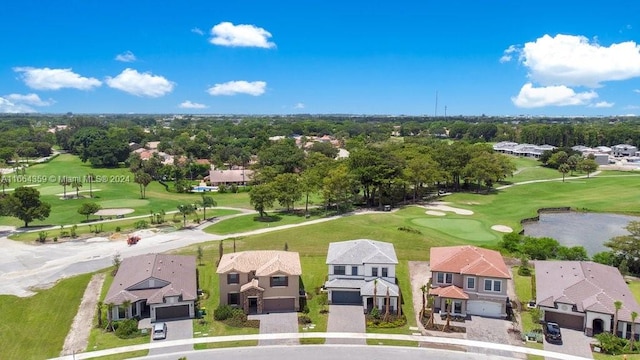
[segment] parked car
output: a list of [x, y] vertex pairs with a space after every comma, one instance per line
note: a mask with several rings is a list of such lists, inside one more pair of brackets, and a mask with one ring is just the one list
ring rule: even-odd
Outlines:
[[167, 334], [167, 327], [166, 323], [162, 322], [158, 322], [153, 325], [153, 332], [152, 334], [153, 340], [158, 340], [165, 339]]
[[547, 342], [552, 343], [562, 344], [562, 339], [561, 332], [560, 328], [558, 324], [553, 322], [547, 322], [544, 327], [544, 332], [545, 338]]

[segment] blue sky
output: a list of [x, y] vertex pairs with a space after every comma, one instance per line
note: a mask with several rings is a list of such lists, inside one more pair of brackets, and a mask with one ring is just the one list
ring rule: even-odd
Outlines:
[[446, 115], [466, 115], [640, 115], [640, 2], [627, 0], [593, 1], [512, 1], [508, 0], [408, 1], [299, 1], [177, 1], [11, 0], [3, 5], [0, 31], [5, 34], [0, 59], [0, 112], [78, 113], [333, 114]]

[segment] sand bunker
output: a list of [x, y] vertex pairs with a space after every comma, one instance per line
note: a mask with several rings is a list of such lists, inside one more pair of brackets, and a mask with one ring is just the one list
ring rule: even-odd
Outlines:
[[425, 206], [425, 208], [429, 210], [433, 210], [443, 212], [453, 212], [459, 215], [473, 215], [474, 213], [473, 211], [469, 210], [452, 207], [441, 203], [440, 204], [436, 204]]
[[503, 225], [494, 225], [490, 228], [493, 230], [504, 233], [509, 233], [513, 232], [513, 229], [511, 227]]
[[446, 214], [444, 212], [432, 210], [427, 210], [426, 213], [427, 215], [438, 216], [445, 216]]

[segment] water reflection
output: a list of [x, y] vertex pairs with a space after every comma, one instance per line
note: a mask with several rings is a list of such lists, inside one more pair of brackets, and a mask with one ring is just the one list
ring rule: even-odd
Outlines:
[[625, 228], [630, 221], [640, 221], [640, 217], [611, 214], [587, 213], [567, 212], [565, 213], [541, 213], [539, 222], [532, 222], [524, 224], [525, 235], [537, 237], [551, 237], [557, 240], [560, 244], [568, 247], [575, 246], [583, 246], [586, 250], [589, 256], [593, 256], [595, 253], [610, 250], [602, 245], [612, 237], [629, 234]]

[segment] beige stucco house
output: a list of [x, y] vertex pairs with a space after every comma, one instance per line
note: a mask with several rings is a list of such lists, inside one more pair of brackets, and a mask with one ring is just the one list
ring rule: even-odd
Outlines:
[[[496, 251], [465, 245], [466, 246], [434, 247], [430, 249], [430, 267], [432, 279], [429, 295], [434, 297], [434, 307], [442, 313], [450, 312], [451, 314], [463, 316], [470, 315], [476, 315], [492, 317], [506, 317], [508, 297], [507, 292], [507, 283], [511, 278], [510, 272], [500, 253]], [[449, 301], [451, 309], [446, 305]]]
[[[618, 312], [618, 323], [616, 334], [622, 337], [630, 337], [631, 331], [631, 312], [640, 313], [640, 308], [624, 279], [617, 268], [588, 261], [535, 261], [536, 287], [537, 305], [544, 311], [543, 320], [556, 322], [562, 327], [584, 331], [586, 335], [592, 336], [602, 332], [610, 332], [614, 326], [615, 308], [614, 302], [619, 301], [623, 304]], [[635, 334], [640, 334], [640, 324], [636, 324]]]
[[300, 296], [304, 296], [304, 292], [301, 288], [300, 277], [302, 272], [298, 252], [265, 250], [263, 251], [249, 251], [227, 254], [222, 256], [217, 269], [219, 280], [220, 305], [229, 305], [242, 308], [246, 314], [259, 314], [273, 312], [296, 311], [300, 309]]

